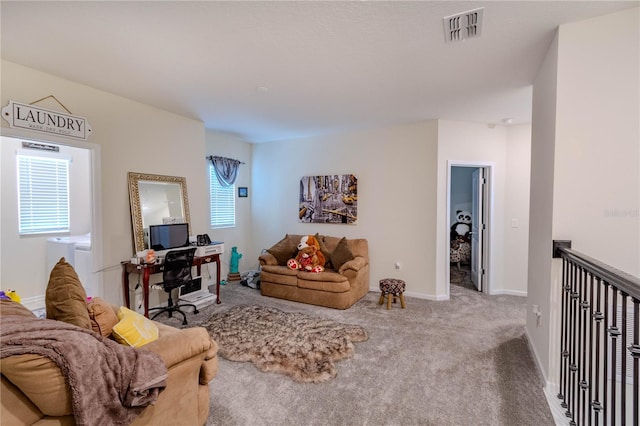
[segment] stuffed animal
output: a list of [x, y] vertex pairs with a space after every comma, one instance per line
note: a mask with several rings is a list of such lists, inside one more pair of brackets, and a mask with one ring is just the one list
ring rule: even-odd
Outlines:
[[472, 221], [471, 217], [471, 213], [467, 211], [457, 210], [456, 215], [456, 220], [458, 221], [451, 226], [450, 237], [450, 241], [455, 241], [459, 237], [463, 237], [465, 240], [470, 241], [470, 234]]
[[318, 273], [324, 271], [325, 258], [320, 249], [320, 244], [314, 236], [310, 235], [302, 236], [300, 243], [297, 245], [298, 253], [294, 259], [289, 259], [287, 266], [291, 269]]

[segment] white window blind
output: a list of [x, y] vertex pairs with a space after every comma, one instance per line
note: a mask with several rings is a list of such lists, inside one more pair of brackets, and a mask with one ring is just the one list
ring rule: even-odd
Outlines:
[[69, 160], [65, 159], [17, 154], [19, 225], [19, 234], [32, 234], [54, 232], [69, 232]]
[[209, 165], [210, 181], [210, 198], [211, 228], [220, 228], [235, 227], [235, 184], [228, 187], [221, 186], [215, 173], [213, 166]]

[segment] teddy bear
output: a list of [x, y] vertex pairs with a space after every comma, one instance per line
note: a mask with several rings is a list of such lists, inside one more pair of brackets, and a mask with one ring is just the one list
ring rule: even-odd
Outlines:
[[298, 249], [298, 253], [295, 258], [291, 259], [287, 262], [287, 266], [291, 269], [318, 273], [324, 271], [325, 258], [320, 249], [320, 244], [314, 236], [310, 235], [306, 235], [302, 237], [300, 242], [297, 247]]
[[470, 234], [472, 221], [471, 218], [471, 213], [467, 211], [457, 210], [456, 215], [456, 222], [451, 226], [450, 237], [451, 241], [454, 241], [461, 237], [468, 241], [470, 240]]

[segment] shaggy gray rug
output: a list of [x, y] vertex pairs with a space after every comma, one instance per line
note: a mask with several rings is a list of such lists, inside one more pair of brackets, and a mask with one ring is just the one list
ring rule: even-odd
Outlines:
[[354, 353], [354, 346], [352, 342], [362, 342], [368, 339], [366, 330], [362, 326], [342, 324], [331, 320], [311, 316], [296, 312], [285, 312], [278, 309], [262, 306], [247, 306], [241, 305], [213, 315], [201, 324], [219, 345], [219, 355], [231, 361], [250, 361], [261, 371], [282, 373], [293, 377], [296, 381], [317, 383], [326, 381], [336, 376], [335, 361], [351, 357]]

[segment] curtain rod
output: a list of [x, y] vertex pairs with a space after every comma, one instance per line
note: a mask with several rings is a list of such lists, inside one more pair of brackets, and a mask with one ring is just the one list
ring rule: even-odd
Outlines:
[[[234, 159], [226, 157], [219, 157], [222, 158], [227, 158], [231, 160], [238, 161], [239, 161], [239, 164], [244, 164], [246, 163], [239, 160]], [[205, 158], [205, 159], [210, 160], [215, 156], [211, 155], [206, 157]]]

